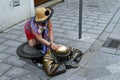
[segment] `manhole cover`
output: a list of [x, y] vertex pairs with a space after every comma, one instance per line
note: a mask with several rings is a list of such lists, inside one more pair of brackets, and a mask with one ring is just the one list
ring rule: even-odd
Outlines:
[[103, 45], [103, 47], [114, 48], [120, 48], [120, 40], [119, 40], [108, 38]]

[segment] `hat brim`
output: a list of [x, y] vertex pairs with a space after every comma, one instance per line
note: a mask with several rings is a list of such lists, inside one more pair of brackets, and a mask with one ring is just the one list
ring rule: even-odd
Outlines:
[[51, 8], [47, 8], [49, 7], [45, 8], [50, 11], [50, 14], [47, 16], [45, 16], [39, 19], [36, 17], [35, 18], [35, 22], [40, 23], [46, 23], [48, 20], [49, 22], [49, 20], [52, 16], [54, 12], [55, 11]]

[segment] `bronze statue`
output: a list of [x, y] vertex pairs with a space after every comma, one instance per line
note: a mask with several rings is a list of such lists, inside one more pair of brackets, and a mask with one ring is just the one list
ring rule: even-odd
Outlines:
[[78, 64], [81, 58], [82, 54], [83, 53], [79, 50], [71, 47], [68, 48], [62, 45], [61, 46], [57, 51], [52, 51], [54, 50], [49, 49], [43, 58], [44, 69], [45, 71], [49, 76], [53, 76], [58, 74], [63, 73], [67, 70], [65, 69], [73, 68], [77, 68], [78, 66]]

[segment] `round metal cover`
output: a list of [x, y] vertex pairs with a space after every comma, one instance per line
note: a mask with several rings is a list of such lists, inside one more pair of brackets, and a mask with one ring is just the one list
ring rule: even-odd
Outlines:
[[16, 52], [18, 56], [25, 58], [31, 58], [29, 59], [34, 58], [39, 58], [43, 56], [40, 54], [40, 51], [29, 46], [27, 42], [22, 44], [17, 48]]
[[27, 43], [23, 48], [23, 52], [29, 54], [38, 54], [39, 53], [40, 55], [40, 50], [39, 50], [35, 48], [30, 47]]

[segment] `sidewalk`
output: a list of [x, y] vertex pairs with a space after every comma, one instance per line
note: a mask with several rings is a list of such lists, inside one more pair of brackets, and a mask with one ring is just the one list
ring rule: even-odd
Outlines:
[[78, 4], [79, 0], [66, 0], [66, 2], [61, 3], [54, 6], [53, 7], [55, 11], [55, 12], [52, 18], [54, 31], [55, 41], [57, 43], [64, 44], [67, 46], [72, 46], [77, 48], [83, 51], [84, 53], [79, 67], [80, 68], [67, 70], [67, 72], [63, 74], [53, 77], [51, 77], [47, 76], [43, 70], [36, 67], [30, 64], [25, 60], [20, 58], [16, 55], [16, 50], [19, 45], [26, 41], [25, 35], [23, 29], [23, 27], [26, 21], [24, 21], [16, 25], [0, 34], [0, 80], [59, 80], [110, 80], [119, 80], [120, 78], [120, 52], [120, 48], [114, 48], [104, 47], [102, 46], [108, 38], [110, 38], [120, 40], [120, 35], [119, 37], [120, 31], [120, 0], [97, 0], [99, 1], [93, 0], [84, 0], [83, 5], [83, 18], [82, 27], [83, 25], [82, 34], [82, 39], [78, 39], [79, 13], [78, 8], [79, 8]]

